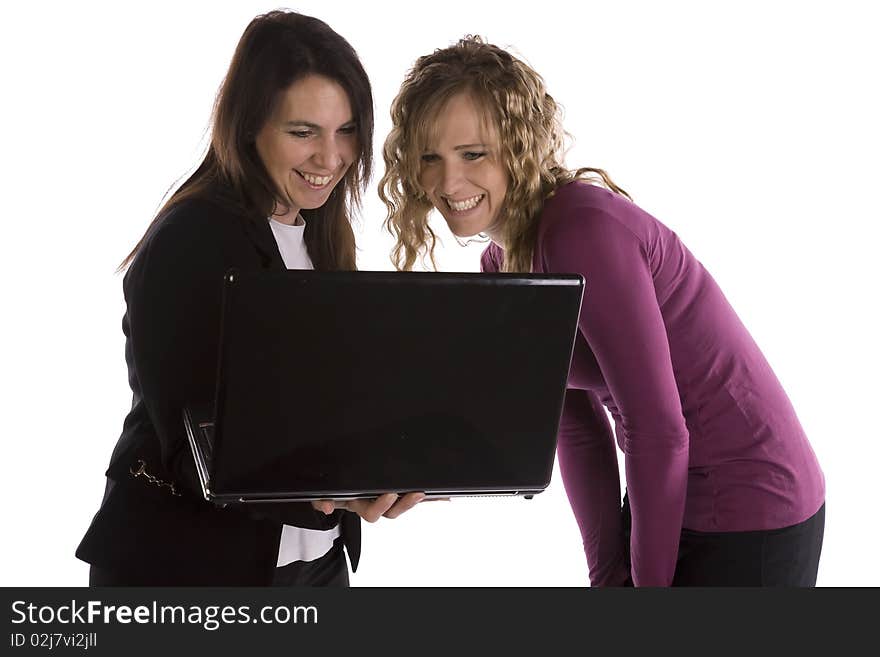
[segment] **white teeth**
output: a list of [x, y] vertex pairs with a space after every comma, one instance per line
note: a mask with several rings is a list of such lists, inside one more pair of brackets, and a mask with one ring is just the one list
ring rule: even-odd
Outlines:
[[471, 209], [477, 205], [482, 199], [484, 195], [481, 194], [461, 201], [453, 201], [450, 199], [446, 199], [447, 203], [452, 210], [456, 212], [459, 212]]
[[306, 173], [302, 172], [297, 172], [308, 182], [312, 185], [317, 187], [321, 187], [326, 185], [333, 179], [333, 175], [321, 177]]

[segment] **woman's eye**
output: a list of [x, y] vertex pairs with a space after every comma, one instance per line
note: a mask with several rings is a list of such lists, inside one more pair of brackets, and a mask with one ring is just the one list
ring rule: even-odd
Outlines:
[[431, 153], [426, 153], [421, 156], [422, 162], [430, 164], [438, 161], [440, 157], [435, 154]]
[[299, 138], [307, 138], [312, 136], [312, 132], [308, 130], [303, 130], [299, 131], [289, 131], [289, 135]]
[[355, 133], [356, 131], [356, 126], [347, 126], [342, 128], [341, 129], [340, 127], [339, 132], [344, 135], [350, 135]]
[[486, 152], [478, 152], [469, 151], [462, 153], [465, 160], [473, 161], [481, 158], [486, 155]]

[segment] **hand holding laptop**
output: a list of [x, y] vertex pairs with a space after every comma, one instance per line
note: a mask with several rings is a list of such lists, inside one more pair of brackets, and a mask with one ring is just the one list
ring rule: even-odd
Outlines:
[[317, 510], [321, 511], [328, 515], [338, 508], [354, 512], [367, 521], [373, 523], [384, 517], [391, 519], [396, 518], [413, 507], [425, 498], [425, 494], [420, 492], [413, 492], [400, 496], [394, 493], [387, 493], [373, 499], [331, 500], [317, 500], [312, 502], [312, 506]]

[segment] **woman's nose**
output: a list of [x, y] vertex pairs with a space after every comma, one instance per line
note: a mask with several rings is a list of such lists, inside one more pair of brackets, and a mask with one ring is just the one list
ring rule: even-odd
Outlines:
[[342, 161], [339, 147], [336, 141], [333, 137], [322, 139], [312, 159], [326, 172], [332, 172], [339, 168]]

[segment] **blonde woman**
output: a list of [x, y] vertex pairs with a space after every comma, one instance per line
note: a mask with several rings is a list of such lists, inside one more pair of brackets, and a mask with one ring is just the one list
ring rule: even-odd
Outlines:
[[[433, 257], [435, 236], [427, 222], [429, 211], [437, 209], [457, 237], [485, 234], [491, 241], [481, 258], [483, 271], [581, 273], [587, 282], [559, 434], [558, 455], [563, 481], [583, 538], [592, 585], [656, 585], [815, 586], [824, 529], [824, 477], [812, 448], [780, 383], [711, 275], [670, 229], [637, 205], [600, 169], [569, 170], [563, 163], [559, 109], [538, 74], [510, 53], [472, 36], [416, 60], [391, 108], [393, 127], [384, 145], [385, 173], [379, 189], [388, 210], [386, 225], [398, 240], [392, 257], [399, 269], [410, 270], [418, 257]], [[621, 499], [617, 453], [605, 409], [614, 417], [616, 440], [625, 457], [626, 495]]]

